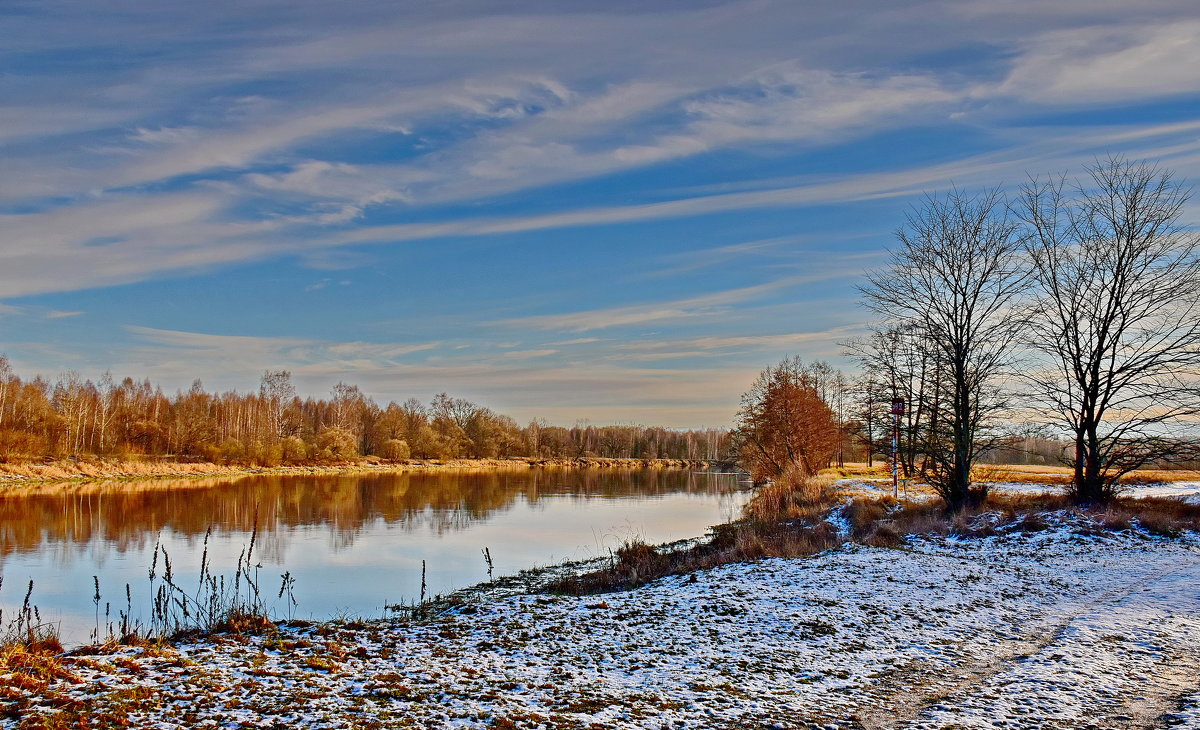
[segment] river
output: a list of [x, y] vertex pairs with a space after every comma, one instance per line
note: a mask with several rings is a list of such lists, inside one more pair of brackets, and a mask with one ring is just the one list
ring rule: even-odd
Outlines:
[[[33, 580], [31, 599], [45, 622], [57, 624], [65, 644], [85, 642], [126, 609], [145, 622], [151, 609], [149, 569], [155, 563], [160, 583], [164, 565], [153, 560], [157, 545], [170, 557], [176, 582], [187, 589], [196, 585], [205, 548], [212, 573], [232, 579], [239, 555], [254, 541], [253, 558], [262, 594], [275, 616], [311, 619], [384, 616], [386, 604], [412, 601], [420, 595], [423, 560], [428, 595], [443, 594], [489, 579], [483, 549], [489, 550], [497, 577], [530, 568], [601, 556], [630, 538], [657, 544], [704, 534], [707, 527], [736, 517], [748, 497], [732, 475], [672, 469], [629, 470], [605, 468], [382, 474], [343, 476], [254, 476], [242, 478], [120, 483], [64, 487], [64, 492], [11, 493], [0, 495], [0, 624], [10, 623]], [[295, 577], [294, 605], [277, 595], [284, 571]], [[94, 601], [97, 579], [101, 600]]]

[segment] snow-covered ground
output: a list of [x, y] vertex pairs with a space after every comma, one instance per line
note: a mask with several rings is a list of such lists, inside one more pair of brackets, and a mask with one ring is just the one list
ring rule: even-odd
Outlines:
[[[183, 728], [223, 727], [780, 728], [1041, 728], [1200, 727], [1200, 536], [1166, 540], [1132, 532], [1096, 536], [1078, 518], [1045, 532], [966, 540], [918, 539], [900, 550], [846, 545], [810, 558], [731, 565], [687, 576], [663, 579], [631, 592], [590, 597], [509, 596], [423, 623], [381, 622], [291, 628], [274, 637], [217, 637], [179, 647], [177, 655], [143, 656], [137, 649], [76, 659], [79, 684], [61, 680], [24, 714], [71, 712], [129, 717], [134, 727]], [[17, 727], [11, 716], [0, 727]]]
[[[1200, 504], [1200, 481], [1175, 481], [1173, 482], [1131, 483], [1123, 485], [1120, 495], [1136, 498], [1174, 498], [1195, 504]], [[1011, 494], [1060, 494], [1065, 492], [1065, 488], [1061, 485], [1033, 482], [989, 482], [990, 493]], [[875, 496], [893, 493], [891, 480], [875, 479], [850, 478], [837, 481], [834, 485], [842, 492]], [[910, 498], [932, 498], [932, 493], [926, 485], [910, 485], [907, 490]]]

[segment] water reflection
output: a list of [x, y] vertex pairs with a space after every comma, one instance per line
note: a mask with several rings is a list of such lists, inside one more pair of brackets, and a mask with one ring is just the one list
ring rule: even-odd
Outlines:
[[300, 526], [323, 525], [338, 536], [338, 546], [349, 546], [366, 525], [379, 520], [411, 530], [428, 527], [437, 534], [465, 529], [511, 507], [519, 499], [533, 506], [547, 497], [596, 498], [644, 498], [673, 493], [718, 494], [729, 491], [728, 482], [707, 474], [677, 470], [572, 470], [381, 474], [346, 476], [250, 476], [238, 480], [132, 481], [92, 484], [68, 494], [45, 493], [0, 495], [0, 558], [16, 552], [40, 551], [50, 544], [104, 541], [118, 552], [142, 548], [166, 527], [181, 536], [201, 536], [211, 527], [240, 532], [285, 530]]
[[382, 603], [410, 597], [419, 583], [420, 560], [429, 562], [431, 590], [443, 592], [485, 579], [480, 549], [487, 545], [497, 558], [497, 571], [510, 572], [553, 561], [596, 555], [631, 535], [658, 542], [701, 534], [706, 527], [734, 516], [744, 499], [732, 477], [676, 470], [540, 470], [316, 476], [258, 476], [232, 480], [93, 484], [69, 493], [11, 493], [0, 496], [0, 566], [5, 582], [0, 594], [0, 607], [11, 609], [29, 577], [36, 581], [35, 598], [45, 608], [56, 608], [67, 625], [84, 616], [92, 628], [91, 575], [98, 575], [108, 594], [123, 594], [125, 582], [137, 593], [156, 542], [168, 547], [182, 575], [192, 568], [207, 530], [214, 529], [209, 554], [216, 565], [231, 565], [257, 527], [257, 554], [268, 572], [278, 565], [298, 576], [301, 605], [307, 614], [318, 618], [341, 612], [377, 615]]

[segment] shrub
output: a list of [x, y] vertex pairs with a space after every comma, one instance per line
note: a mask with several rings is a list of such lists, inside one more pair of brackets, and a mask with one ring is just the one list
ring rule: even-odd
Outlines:
[[294, 436], [290, 436], [283, 439], [280, 444], [281, 454], [281, 458], [284, 463], [294, 463], [301, 462], [307, 459], [307, 446], [301, 438]]
[[315, 458], [327, 461], [335, 461], [353, 458], [358, 456], [357, 441], [353, 433], [346, 429], [333, 426], [325, 426], [317, 434], [313, 445]]
[[405, 440], [397, 439], [389, 439], [382, 444], [381, 453], [383, 458], [391, 460], [402, 460], [410, 458], [411, 452], [408, 444]]

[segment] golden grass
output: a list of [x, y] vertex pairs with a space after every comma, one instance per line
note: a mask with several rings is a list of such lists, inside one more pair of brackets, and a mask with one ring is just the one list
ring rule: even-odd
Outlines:
[[743, 519], [715, 527], [709, 540], [684, 550], [661, 551], [639, 540], [628, 542], [616, 551], [610, 565], [600, 570], [559, 580], [547, 587], [552, 592], [579, 595], [629, 589], [663, 576], [689, 573], [731, 563], [752, 561], [768, 557], [802, 557], [812, 555], [840, 544], [836, 528], [824, 519], [837, 496], [832, 486], [838, 477], [832, 474], [806, 478], [785, 474], [783, 478], [761, 488], [747, 505]]
[[[528, 470], [538, 468], [584, 468], [653, 469], [682, 468], [704, 463], [670, 459], [625, 459], [590, 457], [584, 458], [536, 459], [522, 457], [507, 459], [480, 459], [377, 461], [350, 461], [339, 464], [298, 465], [267, 467], [224, 465], [209, 462], [185, 463], [166, 461], [129, 461], [106, 459], [63, 460], [54, 462], [24, 462], [0, 463], [0, 489], [5, 493], [61, 492], [67, 489], [78, 492], [105, 491], [123, 488], [137, 490], [179, 487], [189, 485], [208, 486], [227, 482], [228, 478], [263, 475], [305, 475], [310, 476], [452, 471], [456, 473], [490, 473], [503, 470]], [[204, 477], [212, 477], [221, 481], [196, 482]]]
[[842, 466], [829, 468], [821, 471], [821, 475], [833, 475], [837, 478], [859, 478], [882, 479], [891, 477], [891, 468], [889, 464], [877, 461], [869, 467], [865, 462], [847, 462]]
[[9, 641], [0, 647], [0, 675], [6, 675], [5, 684], [34, 694], [44, 691], [52, 681], [62, 679], [74, 683], [81, 681], [75, 673], [71, 672], [61, 657], [63, 648], [56, 638], [45, 638], [32, 641]]
[[[827, 519], [839, 500], [845, 500], [841, 515], [849, 525], [848, 540], [877, 547], [899, 547], [909, 535], [953, 535], [977, 537], [1007, 532], [1036, 532], [1056, 524], [1050, 513], [1080, 516], [1083, 529], [1098, 533], [1136, 528], [1155, 535], [1176, 536], [1188, 530], [1200, 530], [1200, 506], [1170, 499], [1120, 498], [1103, 507], [1076, 507], [1065, 494], [993, 494], [984, 503], [950, 514], [940, 500], [902, 501], [893, 498], [836, 493], [833, 486], [846, 472], [877, 475], [878, 471], [852, 466], [847, 469], [832, 469], [807, 479], [782, 479], [761, 487], [746, 507], [742, 519], [714, 528], [710, 540], [684, 550], [662, 551], [641, 541], [628, 542], [615, 552], [610, 565], [600, 570], [560, 580], [547, 587], [552, 592], [580, 595], [630, 589], [666, 575], [684, 574], [735, 562], [746, 562], [768, 557], [794, 558], [808, 556], [839, 545], [844, 539]], [[1042, 467], [1022, 467], [1017, 470], [1002, 469], [1006, 481], [1009, 474], [1020, 474], [1036, 482]]]
[[1127, 482], [1157, 482], [1190, 481], [1200, 480], [1200, 470], [1181, 470], [1136, 470], [1125, 477], [1122, 481]]
[[[1032, 465], [983, 465], [976, 468], [972, 475], [975, 480], [986, 481], [1029, 483], [1066, 484], [1070, 482], [1073, 476], [1073, 468], [1062, 466]], [[1159, 482], [1188, 481], [1200, 480], [1200, 471], [1179, 469], [1165, 470], [1144, 469], [1132, 471], [1121, 479], [1122, 483]]]
[[783, 479], [767, 484], [759, 488], [745, 508], [745, 516], [753, 520], [777, 520], [810, 519], [827, 509], [835, 497], [834, 483], [841, 477], [837, 474], [826, 472], [813, 477], [795, 480]]
[[[1073, 471], [1070, 467], [1053, 465], [998, 465], [980, 464], [971, 472], [974, 481], [997, 482], [1064, 484], [1071, 482]], [[1151, 482], [1200, 481], [1200, 471], [1195, 470], [1173, 469], [1164, 470], [1145, 469], [1133, 471], [1121, 480], [1126, 483]], [[890, 465], [878, 462], [868, 468], [865, 463], [848, 463], [842, 467], [834, 467], [823, 471], [822, 475], [835, 475], [840, 478], [891, 479]]]

